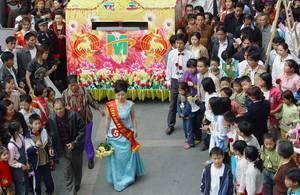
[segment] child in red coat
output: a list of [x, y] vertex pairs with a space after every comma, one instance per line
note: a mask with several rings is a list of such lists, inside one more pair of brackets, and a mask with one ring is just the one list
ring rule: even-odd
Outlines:
[[14, 194], [13, 189], [13, 184], [11, 171], [8, 162], [8, 151], [4, 146], [0, 146], [0, 194], [12, 195]]

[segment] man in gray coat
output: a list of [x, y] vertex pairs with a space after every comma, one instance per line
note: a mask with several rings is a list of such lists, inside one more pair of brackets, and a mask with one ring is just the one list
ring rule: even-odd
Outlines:
[[37, 40], [37, 36], [36, 32], [31, 31], [27, 33], [26, 33], [24, 37], [25, 41], [25, 46], [17, 52], [17, 58], [18, 72], [18, 76], [17, 74], [18, 81], [22, 81], [25, 82], [25, 76], [28, 65], [36, 56], [37, 50], [36, 46]]
[[54, 146], [54, 150], [59, 159], [59, 164], [62, 168], [66, 184], [65, 195], [76, 195], [80, 188], [81, 181], [82, 177], [82, 155], [84, 147], [85, 133], [85, 125], [79, 114], [66, 109], [64, 101], [62, 98], [57, 98], [54, 102], [54, 108], [55, 114], [50, 115], [47, 122], [46, 128], [48, 132], [50, 139], [51, 145]]

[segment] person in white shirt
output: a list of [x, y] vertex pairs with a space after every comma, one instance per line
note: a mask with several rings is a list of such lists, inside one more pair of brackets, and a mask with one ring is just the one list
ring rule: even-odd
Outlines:
[[[247, 60], [247, 55], [248, 53], [246, 49], [244, 56], [245, 60], [241, 61], [238, 65], [238, 77], [240, 77], [244, 76], [245, 72], [247, 68], [250, 68], [248, 63]], [[258, 62], [258, 65], [263, 66], [264, 66], [264, 64], [260, 59]]]
[[9, 124], [8, 128], [9, 132], [12, 137], [9, 142], [8, 144], [9, 156], [8, 162], [10, 166], [11, 168], [12, 166], [12, 173], [14, 177], [14, 180], [15, 194], [27, 194], [28, 192], [28, 177], [27, 172], [29, 168], [29, 166], [27, 160], [27, 156], [25, 150], [24, 138], [21, 134], [22, 129], [19, 123], [17, 122], [13, 122]]
[[8, 79], [6, 78], [10, 77], [12, 78], [14, 82], [14, 86], [13, 88], [18, 90], [21, 94], [25, 94], [26, 92], [18, 86], [17, 77], [17, 73], [14, 67], [13, 68], [14, 58], [15, 58], [13, 53], [12, 53], [8, 51], [4, 51], [1, 56], [1, 60], [3, 63], [3, 65], [0, 70], [0, 82], [4, 82], [3, 83]]
[[201, 83], [203, 90], [206, 93], [204, 94], [205, 110], [204, 117], [209, 121], [211, 121], [212, 116], [212, 112], [209, 104], [209, 100], [213, 97], [218, 97], [218, 94], [217, 94], [215, 85], [212, 79], [213, 78], [207, 77], [203, 79], [202, 79]]
[[276, 82], [276, 79], [283, 73], [284, 69], [284, 65], [286, 60], [291, 59], [293, 59], [293, 57], [290, 53], [289, 55], [288, 45], [285, 43], [279, 43], [278, 47], [277, 48], [277, 55], [274, 60], [272, 67], [272, 81], [275, 86]]
[[29, 117], [33, 114], [38, 114], [40, 116], [41, 114], [39, 109], [32, 107], [32, 99], [30, 95], [26, 94], [20, 96], [20, 111], [19, 111], [23, 116], [25, 120], [27, 125], [30, 126]]
[[217, 147], [214, 147], [210, 152], [210, 158], [212, 162], [212, 163], [209, 164], [204, 168], [202, 176], [202, 180], [200, 189], [203, 195], [217, 195], [219, 194], [222, 195], [232, 195], [233, 193], [233, 179], [231, 171], [229, 166], [228, 166], [223, 163], [224, 157], [224, 155], [223, 150]]
[[248, 195], [253, 195], [262, 194], [263, 186], [263, 174], [262, 176], [263, 163], [261, 159], [259, 157], [259, 152], [257, 148], [253, 146], [247, 146], [244, 151], [245, 157], [246, 158], [248, 162], [248, 166], [246, 170], [245, 177], [246, 178], [245, 185], [246, 190]]
[[220, 87], [219, 80], [217, 77], [210, 72], [209, 73], [209, 68], [210, 64], [209, 59], [205, 57], [202, 57], [198, 59], [197, 64], [197, 72], [198, 72], [197, 76], [198, 80], [197, 85], [197, 94], [200, 101], [204, 103], [206, 99], [205, 96], [205, 92], [211, 91], [209, 90], [206, 91], [203, 89], [202, 82], [203, 79], [208, 77], [212, 79], [215, 86], [215, 88], [214, 92], [218, 91]]
[[272, 66], [274, 62], [275, 58], [277, 55], [276, 51], [279, 44], [279, 43], [283, 43], [286, 41], [283, 38], [279, 37], [275, 37], [272, 41], [272, 49], [269, 54], [269, 63], [268, 61], [269, 70], [272, 70]]
[[27, 8], [29, 7], [22, 7], [19, 12], [19, 14], [15, 19], [15, 24], [14, 28], [17, 32], [18, 31], [21, 25], [22, 21], [23, 18], [25, 17], [29, 17], [31, 22], [31, 24], [30, 29], [34, 31], [35, 29], [35, 23], [34, 16], [30, 14], [30, 9]]
[[232, 171], [235, 178], [236, 183], [235, 183], [237, 194], [241, 193], [241, 194], [245, 193], [246, 188], [245, 184], [246, 180], [245, 170], [246, 170], [248, 166], [248, 162], [245, 157], [244, 154], [244, 150], [247, 146], [247, 144], [245, 141], [241, 140], [238, 140], [234, 142], [232, 146], [233, 152], [235, 154], [236, 160], [236, 166], [234, 169], [232, 166]]
[[260, 145], [257, 139], [253, 134], [252, 126], [250, 122], [246, 121], [240, 121], [238, 125], [238, 133], [241, 138], [246, 142], [248, 146], [253, 146], [260, 150]]
[[[17, 67], [16, 51], [15, 47], [16, 45], [16, 38], [13, 36], [8, 36], [5, 40], [6, 45], [6, 49], [3, 51], [7, 51], [10, 52], [14, 54], [14, 62], [13, 66], [17, 72], [18, 66]], [[0, 64], [3, 63], [1, 60]]]
[[[218, 78], [211, 73], [209, 71], [209, 59], [205, 57], [202, 57], [198, 59], [197, 64], [197, 73], [198, 71], [197, 78], [198, 79], [197, 86], [197, 97], [199, 101], [200, 110], [200, 115], [199, 119], [201, 122], [201, 126], [205, 114], [204, 109], [205, 111], [205, 107], [208, 107], [208, 101], [210, 97], [216, 97], [217, 95], [216, 91], [217, 91], [219, 84]], [[201, 150], [203, 151], [208, 149], [208, 147], [209, 143], [207, 143], [209, 140], [205, 138], [209, 138], [208, 137], [206, 132], [202, 132], [201, 139]], [[202, 83], [203, 79], [204, 80], [205, 90], [204, 91], [204, 87]], [[212, 79], [213, 83], [210, 83]]]
[[210, 137], [209, 150], [210, 152], [213, 147], [218, 147], [224, 151], [225, 153], [228, 149], [227, 136], [227, 128], [225, 127], [224, 120], [224, 116], [223, 116], [225, 112], [230, 111], [231, 107], [230, 101], [229, 98], [217, 97], [213, 97], [209, 99], [209, 105], [211, 109], [211, 115], [209, 119], [205, 118], [210, 121], [209, 125], [205, 124], [203, 127], [204, 130], [209, 130], [211, 135]]
[[193, 57], [191, 52], [185, 49], [186, 42], [187, 42], [184, 34], [177, 34], [176, 37], [176, 49], [173, 49], [168, 55], [167, 65], [166, 70], [166, 83], [167, 87], [171, 90], [171, 98], [168, 116], [167, 123], [168, 121], [168, 127], [166, 130], [166, 134], [170, 135], [174, 130], [174, 127], [176, 122], [176, 118], [178, 93], [178, 79], [182, 76], [186, 69], [186, 67], [187, 61]]

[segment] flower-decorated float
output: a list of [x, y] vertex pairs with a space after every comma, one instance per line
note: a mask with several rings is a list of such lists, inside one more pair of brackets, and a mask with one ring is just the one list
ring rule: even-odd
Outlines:
[[165, 60], [165, 55], [169, 47], [168, 39], [175, 32], [175, 14], [176, 0], [88, 0], [71, 0], [66, 8], [67, 38], [67, 55], [68, 73], [78, 75], [80, 79], [81, 84], [88, 87], [92, 92], [93, 96], [98, 100], [105, 98], [112, 99], [114, 94], [112, 88], [114, 81], [121, 79], [127, 80], [130, 86], [128, 93], [129, 98], [143, 100], [147, 98], [165, 100], [169, 99], [169, 91], [164, 87], [166, 65]]

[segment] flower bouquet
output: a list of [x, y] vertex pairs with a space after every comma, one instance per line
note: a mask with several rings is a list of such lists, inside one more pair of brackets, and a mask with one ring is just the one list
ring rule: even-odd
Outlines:
[[110, 156], [114, 151], [114, 149], [112, 145], [106, 142], [107, 143], [100, 143], [100, 144], [97, 149], [96, 152], [96, 157], [101, 158]]

